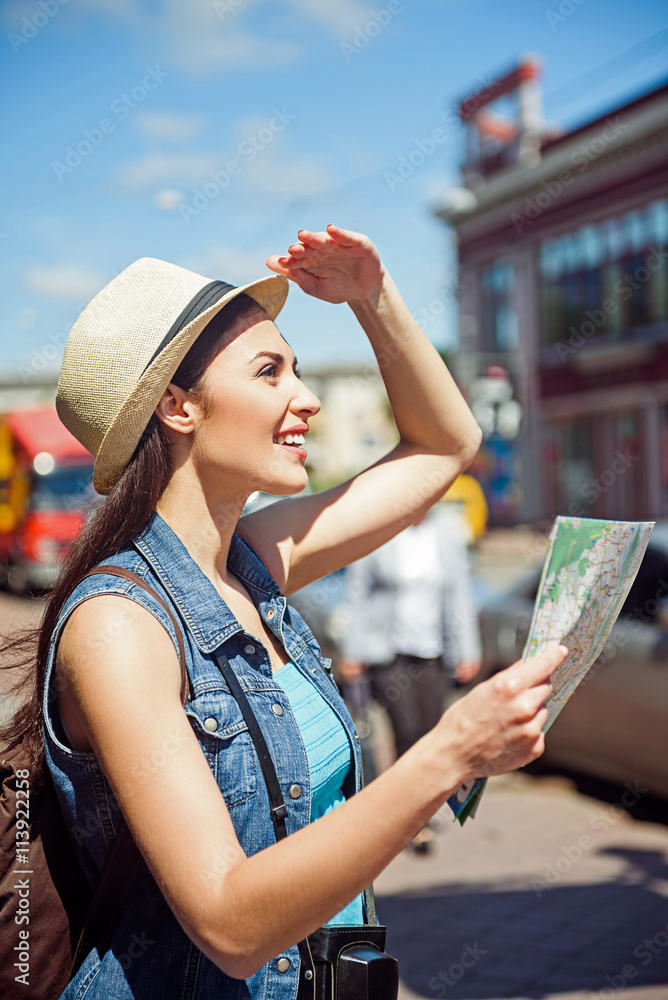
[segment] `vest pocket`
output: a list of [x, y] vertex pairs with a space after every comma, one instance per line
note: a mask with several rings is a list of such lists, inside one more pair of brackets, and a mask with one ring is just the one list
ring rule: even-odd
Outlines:
[[232, 807], [245, 801], [256, 791], [257, 779], [254, 748], [244, 720], [235, 699], [226, 690], [208, 691], [189, 702], [185, 710], [227, 805]]

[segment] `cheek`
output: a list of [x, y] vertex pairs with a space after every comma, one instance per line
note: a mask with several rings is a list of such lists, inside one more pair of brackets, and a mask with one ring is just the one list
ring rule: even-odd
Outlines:
[[273, 435], [280, 416], [275, 405], [271, 408], [266, 400], [237, 392], [232, 395], [231, 391], [225, 399], [212, 399], [211, 413], [200, 429], [198, 450], [202, 456], [213, 462], [229, 461], [236, 466], [246, 466], [251, 456], [264, 452], [264, 461], [268, 449], [273, 449]]

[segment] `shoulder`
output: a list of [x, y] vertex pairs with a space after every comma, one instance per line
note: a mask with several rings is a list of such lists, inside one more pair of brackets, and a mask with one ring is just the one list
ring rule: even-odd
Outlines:
[[[138, 553], [126, 551], [117, 554], [97, 565], [95, 574], [84, 576], [70, 594], [60, 614], [57, 632], [58, 644], [57, 661], [60, 668], [75, 668], [78, 663], [86, 663], [89, 657], [103, 658], [109, 661], [122, 656], [131, 646], [153, 650], [161, 656], [178, 653], [178, 639], [169, 616], [154, 593], [150, 593], [137, 581], [114, 572], [116, 568], [135, 575], [157, 592], [159, 584], [149, 576], [148, 566]], [[164, 601], [168, 597], [162, 590], [160, 595]]]

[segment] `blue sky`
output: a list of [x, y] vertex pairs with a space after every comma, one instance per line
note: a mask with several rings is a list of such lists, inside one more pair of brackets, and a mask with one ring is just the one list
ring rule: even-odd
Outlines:
[[[107, 281], [139, 256], [156, 256], [237, 284], [264, 274], [266, 255], [285, 250], [300, 228], [322, 229], [329, 221], [370, 235], [413, 312], [431, 309], [425, 331], [439, 347], [456, 342], [456, 309], [452, 301], [453, 261], [449, 232], [429, 213], [437, 192], [457, 183], [464, 131], [451, 114], [457, 103], [531, 51], [542, 58], [545, 118], [567, 128], [589, 119], [666, 79], [668, 16], [664, 0], [378, 0], [76, 0], [19, 0], [3, 3], [0, 12], [4, 106], [1, 113], [6, 147], [4, 212], [0, 222], [2, 375], [24, 377], [58, 370], [67, 333], [83, 306]], [[371, 351], [349, 308], [315, 302], [293, 287], [279, 324], [303, 364], [367, 359]], [[387, 173], [439, 127], [446, 137], [410, 176], [397, 185]]]

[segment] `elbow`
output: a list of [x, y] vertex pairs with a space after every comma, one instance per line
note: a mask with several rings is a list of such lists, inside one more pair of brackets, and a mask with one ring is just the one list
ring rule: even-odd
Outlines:
[[224, 973], [233, 979], [246, 980], [256, 973], [268, 960], [266, 953], [262, 955], [258, 949], [258, 941], [252, 941], [250, 933], [241, 932], [242, 922], [228, 915], [226, 921], [216, 921], [200, 928], [199, 933], [192, 938], [203, 953]]
[[460, 473], [466, 471], [472, 463], [477, 455], [483, 440], [482, 431], [476, 422], [472, 420], [472, 425], [466, 437], [462, 439], [461, 445], [457, 452], [457, 458], [460, 464]]
[[239, 980], [246, 980], [256, 973], [265, 962], [251, 952], [251, 948], [246, 944], [245, 948], [238, 942], [227, 940], [221, 940], [221, 935], [210, 935], [204, 943], [200, 942], [199, 947], [223, 973], [231, 978]]

